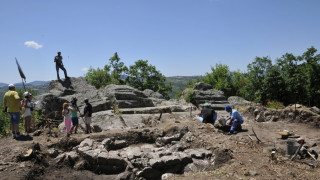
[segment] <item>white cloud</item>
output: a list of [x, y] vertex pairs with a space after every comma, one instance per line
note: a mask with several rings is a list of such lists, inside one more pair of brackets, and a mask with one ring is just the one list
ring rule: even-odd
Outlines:
[[81, 71], [87, 72], [89, 69], [88, 67], [83, 67], [85, 68], [81, 68]]
[[24, 44], [28, 47], [36, 49], [39, 49], [43, 47], [43, 45], [36, 43], [38, 42], [32, 41], [26, 41]]

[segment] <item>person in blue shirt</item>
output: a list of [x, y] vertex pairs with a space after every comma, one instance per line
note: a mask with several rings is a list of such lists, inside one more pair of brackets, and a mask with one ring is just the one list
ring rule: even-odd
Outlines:
[[230, 125], [231, 126], [230, 131], [228, 134], [232, 134], [236, 132], [234, 131], [240, 131], [242, 130], [241, 123], [242, 125], [244, 121], [243, 118], [240, 113], [236, 110], [231, 108], [230, 105], [226, 105], [228, 106], [225, 106], [225, 112], [226, 110], [229, 114], [230, 112], [230, 116], [227, 120], [227, 125]]

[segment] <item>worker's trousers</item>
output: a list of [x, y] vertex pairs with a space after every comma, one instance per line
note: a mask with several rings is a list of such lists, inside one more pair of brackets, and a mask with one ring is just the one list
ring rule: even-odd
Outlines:
[[230, 132], [234, 132], [237, 128], [237, 127], [243, 123], [243, 119], [242, 121], [237, 119], [235, 119], [234, 121], [233, 119], [232, 125], [230, 131]]

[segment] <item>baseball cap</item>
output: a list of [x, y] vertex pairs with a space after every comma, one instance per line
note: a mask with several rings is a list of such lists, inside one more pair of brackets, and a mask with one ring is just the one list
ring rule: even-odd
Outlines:
[[211, 106], [209, 103], [204, 103], [206, 104], [202, 105], [206, 107]]
[[225, 108], [225, 112], [227, 109], [231, 109], [231, 106], [230, 105], [226, 105]]
[[13, 84], [9, 84], [8, 86], [9, 88], [14, 87], [16, 86]]

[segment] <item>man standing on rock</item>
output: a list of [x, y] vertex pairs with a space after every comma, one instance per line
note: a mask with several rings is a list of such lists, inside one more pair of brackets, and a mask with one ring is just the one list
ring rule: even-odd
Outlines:
[[15, 90], [15, 86], [12, 84], [10, 84], [9, 87], [9, 91], [5, 93], [4, 98], [5, 111], [9, 113], [10, 117], [10, 125], [12, 132], [13, 139], [14, 138], [19, 138], [21, 134], [20, 135], [19, 129], [19, 125], [21, 113], [20, 114], [21, 107], [20, 98], [18, 94]]
[[215, 111], [213, 111], [215, 110], [209, 107], [211, 107], [210, 104], [206, 103], [203, 106], [203, 108], [199, 114], [198, 120], [201, 122], [205, 123], [209, 123], [214, 124], [216, 119], [217, 119], [217, 115]]
[[92, 133], [91, 124], [92, 110], [92, 106], [89, 102], [88, 98], [85, 98], [84, 102], [85, 102], [84, 113], [86, 128], [86, 133]]
[[229, 114], [230, 112], [230, 116], [227, 120], [227, 123], [226, 124], [231, 126], [230, 131], [228, 134], [232, 134], [236, 132], [234, 131], [240, 131], [242, 130], [241, 123], [242, 125], [244, 121], [243, 118], [240, 113], [236, 110], [231, 108], [231, 106], [227, 105], [226, 107], [225, 105], [225, 109]]
[[59, 73], [59, 68], [64, 71], [65, 78], [68, 78], [66, 68], [65, 70], [64, 66], [62, 62], [62, 58], [63, 59], [61, 55], [61, 52], [58, 52], [56, 57], [55, 55], [54, 62], [56, 63], [56, 67], [57, 75], [58, 80], [60, 80]]

